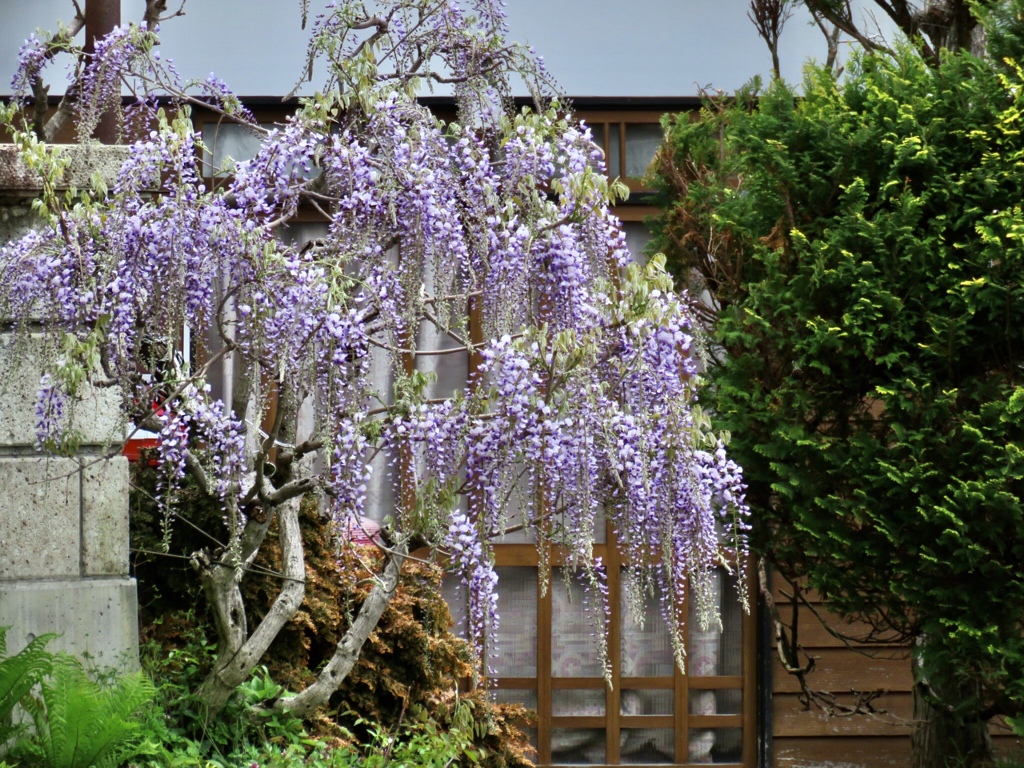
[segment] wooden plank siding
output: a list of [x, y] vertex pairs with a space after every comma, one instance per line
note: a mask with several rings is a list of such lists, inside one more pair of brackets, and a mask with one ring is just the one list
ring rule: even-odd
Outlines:
[[[805, 768], [828, 765], [844, 768], [886, 768], [909, 765], [912, 705], [911, 688], [912, 681], [908, 649], [897, 646], [869, 646], [855, 642], [848, 644], [828, 632], [808, 608], [799, 610], [799, 644], [814, 660], [814, 668], [806, 677], [811, 688], [840, 695], [842, 703], [854, 703], [853, 691], [887, 691], [873, 703], [878, 715], [827, 716], [818, 708], [805, 709], [799, 699], [800, 686], [796, 677], [785, 672], [772, 637], [772, 741], [773, 763], [776, 768]], [[867, 630], [844, 622], [828, 611], [816, 594], [811, 594], [815, 609], [849, 637], [864, 637]], [[783, 620], [790, 621], [792, 605], [777, 579], [773, 586], [773, 595]]]
[[[811, 688], [839, 695], [842, 703], [853, 704], [853, 692], [885, 691], [871, 703], [876, 714], [829, 717], [817, 708], [805, 709], [799, 699], [799, 684], [795, 677], [786, 672], [779, 659], [774, 637], [772, 641], [771, 708], [772, 757], [773, 768], [895, 768], [909, 765], [911, 757], [910, 739], [913, 713], [912, 684], [909, 650], [906, 646], [845, 642], [827, 631], [810, 610], [802, 608], [799, 615], [799, 643], [815, 661], [814, 668], [806, 677]], [[994, 722], [991, 728], [997, 755], [1024, 758], [1024, 748], [1002, 722]], [[829, 611], [818, 595], [811, 595], [815, 610], [848, 637], [865, 637], [868, 629], [844, 622]], [[792, 605], [777, 582], [773, 584], [773, 595], [784, 622], [790, 619]]]

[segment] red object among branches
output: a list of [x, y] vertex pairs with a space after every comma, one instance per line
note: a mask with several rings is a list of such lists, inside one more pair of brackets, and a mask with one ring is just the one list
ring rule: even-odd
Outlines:
[[343, 541], [363, 545], [379, 543], [381, 539], [380, 533], [381, 529], [380, 525], [371, 519], [366, 517], [354, 518], [350, 517], [341, 525], [338, 533]]

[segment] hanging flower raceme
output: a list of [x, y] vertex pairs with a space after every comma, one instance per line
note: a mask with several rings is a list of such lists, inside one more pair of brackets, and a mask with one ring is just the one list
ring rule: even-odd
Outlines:
[[35, 431], [37, 446], [40, 450], [46, 446], [60, 446], [64, 440], [66, 427], [67, 409], [66, 397], [59, 386], [48, 373], [43, 375], [37, 395], [35, 411]]
[[204, 446], [202, 453], [208, 464], [214, 482], [213, 489], [222, 500], [226, 500], [233, 488], [237, 489], [245, 466], [244, 433], [242, 423], [231, 414], [226, 413], [223, 401], [211, 398], [208, 386], [202, 390], [190, 385], [176, 398], [162, 403], [157, 418], [161, 424], [157, 449], [160, 456], [167, 489], [173, 489], [186, 474], [186, 454], [200, 440]]
[[11, 81], [11, 91], [14, 98], [23, 102], [32, 89], [33, 81], [39, 76], [47, 60], [48, 48], [46, 43], [33, 34], [23, 42], [18, 53], [18, 66], [16, 72]]
[[[394, 551], [418, 538], [443, 551], [464, 580], [476, 648], [499, 624], [492, 542], [517, 524], [533, 527], [543, 564], [556, 546], [567, 571], [578, 571], [600, 629], [611, 597], [592, 544], [599, 527], [611, 522], [630, 567], [629, 593], [638, 605], [648, 587], [661, 589], [661, 609], [683, 662], [678, 598], [688, 590], [705, 621], [715, 621], [713, 581], [723, 561], [743, 568], [747, 514], [742, 477], [696, 405], [695, 325], [656, 259], [645, 270], [630, 264], [622, 228], [606, 207], [618, 191], [601, 173], [601, 151], [556, 103], [537, 112], [507, 110], [505, 68], [525, 62], [523, 49], [502, 42], [504, 14], [497, 0], [386, 0], [367, 18], [361, 3], [339, 2], [315, 20], [311, 54], [328, 53], [326, 87], [275, 128], [258, 127], [216, 77], [198, 85], [200, 94], [259, 138], [259, 150], [212, 181], [204, 178], [204, 149], [185, 110], [158, 112], [150, 93], [136, 107], [148, 120], [112, 186], [47, 199], [52, 209], [37, 230], [0, 249], [0, 312], [24, 321], [38, 319], [55, 338], [69, 338], [40, 387], [35, 423], [41, 446], [66, 442], [68, 415], [78, 394], [64, 384], [78, 379], [120, 387], [126, 420], [157, 432], [163, 498], [171, 521], [177, 492], [188, 476], [222, 505], [231, 540], [220, 564], [239, 568], [239, 542], [270, 517], [248, 514], [255, 506], [269, 513], [307, 493], [319, 498], [344, 531], [364, 516], [394, 520], [380, 545]], [[172, 87], [173, 69], [155, 55], [151, 33], [123, 27], [109, 37], [86, 64], [84, 121], [120, 92], [115, 72]], [[445, 124], [414, 99], [414, 77], [455, 79], [459, 124]], [[25, 131], [17, 138], [55, 184], [61, 164]], [[30, 41], [22, 53], [21, 90], [45, 62], [43, 47]], [[318, 216], [320, 230], [308, 243], [291, 241], [307, 211]], [[528, 66], [531, 82], [544, 80], [539, 65]], [[380, 498], [396, 500], [385, 510], [370, 503]]]
[[499, 625], [497, 584], [498, 578], [484, 544], [478, 526], [462, 510], [454, 510], [450, 516], [445, 544], [456, 570], [462, 574], [468, 594], [468, 617], [471, 636], [475, 642], [478, 653], [482, 652], [482, 640], [489, 632], [496, 633]]
[[95, 41], [94, 50], [87, 62], [79, 82], [79, 97], [76, 101], [76, 127], [80, 140], [88, 140], [92, 135], [103, 113], [113, 110], [120, 112], [122, 77], [131, 73], [136, 58], [145, 54], [155, 41], [155, 34], [142, 26], [127, 25], [115, 27], [112, 32]]

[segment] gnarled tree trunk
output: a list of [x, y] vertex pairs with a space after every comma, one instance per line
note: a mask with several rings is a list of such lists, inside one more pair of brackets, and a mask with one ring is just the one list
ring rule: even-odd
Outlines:
[[389, 552], [385, 568], [361, 607], [352, 624], [339, 642], [332, 658], [320, 672], [315, 682], [294, 697], [279, 700], [276, 706], [280, 709], [286, 709], [299, 716], [306, 716], [314, 710], [327, 704], [331, 696], [340, 686], [358, 660], [362, 647], [379, 622], [397, 588], [402, 565], [408, 550], [407, 542], [401, 541]]
[[913, 715], [914, 725], [912, 737], [913, 768], [945, 768], [949, 765], [977, 766], [990, 764], [993, 758], [991, 741], [987, 720], [976, 717], [965, 716], [963, 712], [954, 712], [952, 706], [978, 697], [977, 686], [969, 684], [943, 687], [928, 683], [921, 676], [919, 661], [914, 660], [916, 681], [913, 696]]
[[[247, 679], [282, 628], [300, 607], [305, 591], [305, 569], [298, 515], [301, 498], [297, 497], [282, 503], [277, 510], [283, 561], [283, 577], [281, 590], [267, 614], [255, 629], [249, 633], [241, 591], [229, 554], [225, 554], [220, 561], [203, 570], [202, 585], [213, 610], [219, 638], [218, 657], [213, 669], [196, 694], [206, 705], [210, 717], [223, 707], [239, 685]], [[267, 528], [267, 523], [253, 525], [259, 529], [258, 540], [247, 547], [243, 536], [243, 554], [247, 565], [254, 559]]]

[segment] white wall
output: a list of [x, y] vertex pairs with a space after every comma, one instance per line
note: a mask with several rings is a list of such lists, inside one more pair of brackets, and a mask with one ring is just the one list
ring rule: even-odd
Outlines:
[[[507, 0], [511, 38], [533, 45], [567, 94], [575, 96], [690, 96], [704, 87], [733, 91], [754, 75], [768, 73], [771, 59], [746, 16], [749, 0]], [[300, 0], [186, 0], [185, 15], [163, 24], [161, 51], [174, 59], [183, 76], [203, 79], [213, 71], [240, 94], [251, 96], [281, 95], [289, 91], [301, 74], [307, 33], [300, 28]], [[8, 93], [20, 43], [37, 28], [54, 29], [58, 19], [68, 19], [74, 14], [70, 0], [0, 0], [0, 93]], [[787, 25], [783, 38], [783, 75], [791, 81], [799, 80], [802, 63], [809, 57], [825, 57], [823, 37], [800, 8]], [[126, 22], [140, 19], [144, 0], [122, 0], [122, 19]], [[311, 11], [323, 7], [324, 0], [311, 0]], [[176, 9], [181, 0], [169, 0], [170, 9]], [[50, 92], [61, 92], [56, 82]]]

